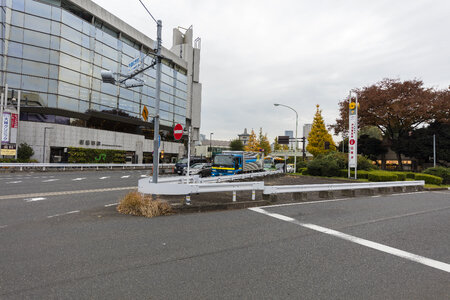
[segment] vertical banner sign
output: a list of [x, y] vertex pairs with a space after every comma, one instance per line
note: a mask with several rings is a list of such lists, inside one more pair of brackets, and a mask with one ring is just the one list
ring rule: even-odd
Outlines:
[[1, 123], [2, 128], [2, 132], [1, 141], [2, 144], [7, 143], [9, 143], [10, 139], [10, 130], [11, 118], [11, 114], [8, 112], [3, 112], [2, 125]]
[[349, 107], [349, 132], [348, 137], [349, 135], [348, 156], [349, 168], [356, 168], [357, 166], [357, 110], [356, 103], [354, 102], [350, 102]]
[[11, 121], [10, 138], [10, 142], [11, 144], [15, 144], [17, 143], [18, 125], [18, 114], [16, 113], [12, 113], [11, 116]]

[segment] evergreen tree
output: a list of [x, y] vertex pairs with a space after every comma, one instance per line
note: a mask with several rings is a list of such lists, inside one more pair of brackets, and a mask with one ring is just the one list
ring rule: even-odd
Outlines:
[[230, 141], [230, 143], [229, 145], [231, 150], [236, 151], [242, 151], [244, 150], [244, 146], [241, 140], [237, 139]]
[[[311, 131], [308, 137], [308, 144], [306, 150], [310, 153], [315, 157], [320, 154], [335, 151], [336, 147], [332, 138], [332, 137], [326, 128], [323, 118], [321, 114], [321, 110], [319, 110], [319, 105], [317, 105], [317, 110], [313, 122]], [[325, 149], [327, 144], [329, 149]]]
[[249, 137], [248, 143], [244, 148], [245, 151], [259, 151], [258, 142], [256, 135], [253, 129], [252, 129], [251, 133]]

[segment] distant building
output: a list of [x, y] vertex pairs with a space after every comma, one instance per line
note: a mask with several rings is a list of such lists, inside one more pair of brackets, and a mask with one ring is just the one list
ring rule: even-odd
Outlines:
[[201, 145], [195, 147], [194, 154], [196, 156], [211, 157], [211, 154], [221, 153], [224, 150], [230, 150], [230, 141], [214, 140], [210, 140], [206, 139], [201, 142]]
[[291, 130], [285, 130], [284, 136], [289, 136], [290, 140], [289, 147], [289, 149], [294, 149], [295, 145], [295, 143], [293, 139], [294, 137], [294, 132]]
[[303, 129], [303, 137], [307, 138], [306, 139], [305, 144], [305, 148], [307, 144], [308, 146], [308, 141], [307, 139], [310, 132], [312, 128], [312, 124], [304, 124]]
[[248, 134], [247, 129], [246, 127], [244, 130], [244, 133], [240, 134], [238, 134], [239, 140], [241, 140], [244, 146], [246, 146], [247, 145], [249, 140], [250, 134]]

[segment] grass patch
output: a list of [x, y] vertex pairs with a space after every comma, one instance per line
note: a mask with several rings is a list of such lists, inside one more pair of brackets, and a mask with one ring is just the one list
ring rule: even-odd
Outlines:
[[117, 207], [117, 211], [123, 214], [128, 214], [138, 216], [153, 217], [157, 216], [168, 215], [172, 213], [171, 206], [166, 202], [158, 200], [153, 200], [151, 196], [142, 194], [136, 191], [133, 191], [124, 196]]

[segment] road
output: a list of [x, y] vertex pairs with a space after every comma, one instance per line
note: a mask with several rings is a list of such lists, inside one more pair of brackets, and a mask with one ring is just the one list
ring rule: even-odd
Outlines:
[[[36, 298], [41, 299], [170, 299], [241, 298], [268, 299], [278, 298], [299, 299], [449, 299], [450, 293], [450, 192], [443, 191], [363, 197], [230, 211], [167, 216], [150, 219], [119, 215], [111, 205], [127, 190], [65, 194], [40, 197], [45, 199], [32, 201], [13, 195], [34, 193], [32, 185], [40, 187], [39, 193], [57, 192], [135, 186], [143, 174], [138, 171], [110, 172], [79, 172], [58, 174], [54, 177], [38, 178], [32, 177], [53, 176], [48, 173], [31, 174], [22, 178], [6, 178], [6, 174], [1, 174], [0, 223], [0, 299]], [[54, 182], [41, 182], [50, 179], [58, 179], [59, 186]]]

